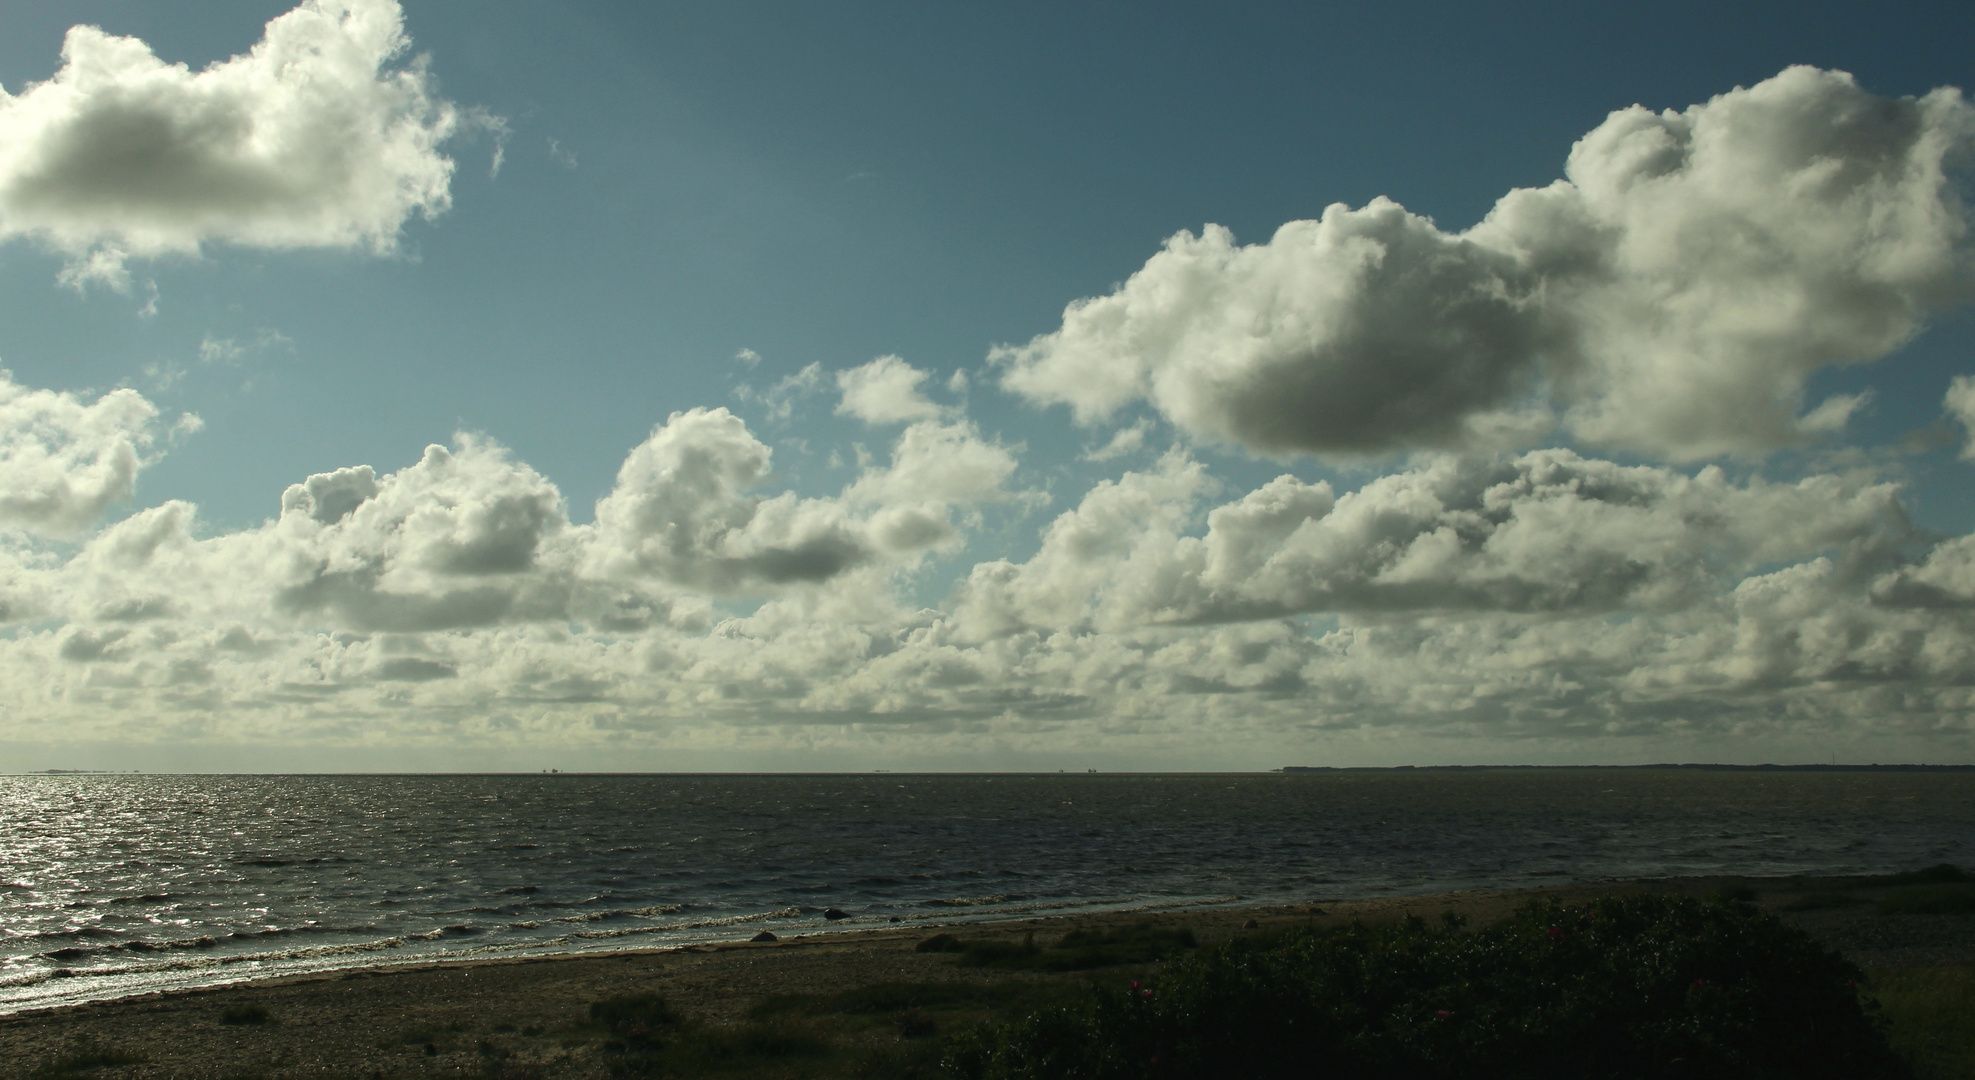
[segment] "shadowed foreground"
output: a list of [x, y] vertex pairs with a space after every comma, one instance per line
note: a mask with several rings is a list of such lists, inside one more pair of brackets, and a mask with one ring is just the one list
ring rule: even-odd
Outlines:
[[[902, 929], [603, 957], [417, 966], [171, 994], [0, 1018], [0, 1075], [15, 1077], [189, 1078], [472, 1077], [514, 1080], [627, 1076], [876, 1077], [1313, 1076], [1350, 1077], [1528, 1076], [1903, 1076], [1967, 1076], [1975, 979], [1975, 885], [1948, 868], [1905, 878], [1639, 882], [1546, 890], [1040, 920], [932, 931]], [[1861, 989], [1884, 999], [1895, 1056], [1889, 1054]]]

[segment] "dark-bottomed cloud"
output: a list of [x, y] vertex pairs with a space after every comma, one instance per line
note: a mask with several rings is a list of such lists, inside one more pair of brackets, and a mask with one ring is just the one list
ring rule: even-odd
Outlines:
[[209, 241], [265, 248], [352, 248], [385, 253], [395, 248], [404, 222], [413, 215], [434, 216], [448, 209], [454, 164], [438, 147], [465, 125], [502, 126], [437, 97], [422, 61], [392, 67], [410, 48], [397, 0], [326, 0], [305, 4], [269, 22], [264, 37], [250, 51], [196, 72], [159, 59], [144, 42], [89, 26], [75, 26], [64, 41], [62, 68], [51, 78], [12, 95], [0, 90], [0, 237], [31, 237], [73, 257], [64, 280], [128, 287], [127, 258], [196, 253]]
[[1912, 337], [1927, 316], [1971, 297], [1968, 226], [1950, 166], [1964, 163], [1975, 132], [1975, 112], [1954, 88], [1899, 100], [1874, 97], [1845, 74], [1800, 67], [1679, 112], [1621, 109], [1572, 147], [1561, 182], [1508, 193], [1478, 226], [1454, 235], [1382, 198], [1359, 210], [1332, 205], [1319, 220], [1287, 223], [1266, 243], [1242, 248], [1220, 227], [1178, 235], [1113, 294], [1071, 304], [1059, 329], [994, 353], [1008, 388], [1039, 404], [1066, 403], [1084, 423], [1144, 399], [1185, 431], [1266, 454], [1371, 455], [1402, 448], [1489, 449], [1531, 444], [1561, 422], [1579, 441], [1681, 460], [1772, 449], [1841, 429], [1858, 400], [1834, 397], [1805, 411], [1804, 382], [1818, 368], [1877, 360]]

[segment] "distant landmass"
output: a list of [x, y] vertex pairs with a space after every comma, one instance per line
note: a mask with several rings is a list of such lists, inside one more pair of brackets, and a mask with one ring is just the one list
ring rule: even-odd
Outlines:
[[1285, 766], [1271, 771], [1285, 773], [1396, 771], [1462, 771], [1551, 769], [1556, 770], [1672, 770], [1782, 772], [1865, 772], [1869, 771], [1950, 772], [1975, 771], [1975, 764], [1799, 764], [1791, 765], [1769, 764], [1746, 765], [1697, 763], [1661, 763], [1636, 765], [1541, 765], [1525, 764], [1401, 766], [1381, 767]]

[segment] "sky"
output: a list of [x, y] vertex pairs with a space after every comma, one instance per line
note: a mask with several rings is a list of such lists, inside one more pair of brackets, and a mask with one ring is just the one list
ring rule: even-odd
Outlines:
[[0, 767], [210, 771], [1263, 769], [1289, 765], [1975, 762], [1975, 127], [1966, 3], [1389, 4], [459, 3], [74, 0], [0, 11]]

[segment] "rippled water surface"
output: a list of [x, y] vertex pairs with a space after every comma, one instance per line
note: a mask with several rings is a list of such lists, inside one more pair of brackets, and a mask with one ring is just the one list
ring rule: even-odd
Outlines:
[[[780, 776], [0, 776], [0, 1011], [270, 974], [441, 956], [536, 954], [661, 945], [907, 920], [934, 922], [1026, 912], [1211, 903], [1263, 903], [1581, 880], [1691, 874], [1866, 873], [1975, 859], [1975, 774], [1560, 770], [1394, 771], [1278, 775]], [[826, 925], [829, 906], [852, 918]]]

